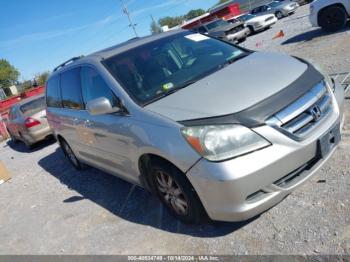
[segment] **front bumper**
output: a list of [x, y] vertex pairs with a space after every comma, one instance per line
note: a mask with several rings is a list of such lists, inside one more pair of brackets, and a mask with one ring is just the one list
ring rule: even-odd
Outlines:
[[234, 41], [232, 42], [238, 41], [244, 39], [248, 36], [250, 31], [249, 30], [249, 29], [245, 27], [245, 28], [237, 32], [232, 34], [226, 35], [226, 39], [229, 41]]
[[[205, 208], [209, 217], [214, 220], [225, 221], [239, 221], [246, 220], [259, 214], [274, 206], [313, 175], [334, 153], [336, 146], [325, 156], [318, 158], [318, 140], [330, 131], [331, 128], [340, 125], [342, 112], [339, 110], [339, 106], [342, 110], [343, 97], [339, 96], [339, 102], [335, 95], [333, 98], [335, 104], [334, 110], [318, 127], [308, 138], [300, 142], [293, 140], [270, 126], [264, 126], [253, 129], [258, 133], [273, 143], [271, 147], [233, 159], [217, 163], [212, 162], [202, 159], [187, 172], [187, 176], [195, 189]], [[289, 175], [293, 175], [298, 174], [295, 179], [282, 183], [280, 181]]]

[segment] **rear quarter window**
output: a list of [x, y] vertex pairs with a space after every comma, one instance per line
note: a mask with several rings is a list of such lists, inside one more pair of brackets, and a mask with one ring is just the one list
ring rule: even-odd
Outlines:
[[48, 81], [46, 89], [46, 99], [47, 107], [52, 107], [57, 108], [62, 107], [62, 105], [60, 97], [60, 88], [59, 84], [60, 81], [59, 76], [55, 76], [51, 78]]

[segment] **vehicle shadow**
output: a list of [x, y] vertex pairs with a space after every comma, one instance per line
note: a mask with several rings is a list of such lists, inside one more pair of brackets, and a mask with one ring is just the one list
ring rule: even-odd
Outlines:
[[91, 167], [86, 168], [82, 171], [76, 171], [65, 158], [61, 149], [57, 148], [55, 152], [40, 160], [38, 164], [49, 173], [70, 189], [76, 191], [77, 195], [62, 201], [67, 204], [87, 199], [101, 206], [115, 215], [123, 219], [131, 222], [145, 225], [169, 232], [189, 235], [197, 237], [215, 237], [227, 235], [243, 227], [256, 218], [243, 222], [236, 223], [216, 222], [210, 222], [199, 225], [191, 225], [185, 224], [173, 217], [157, 198], [153, 196], [145, 190], [137, 186], [135, 186], [123, 180]]
[[292, 37], [283, 42], [282, 41], [282, 45], [286, 45], [295, 43], [306, 42], [325, 36], [334, 34], [338, 34], [346, 31], [349, 29], [350, 23], [348, 23], [344, 28], [336, 32], [332, 33], [328, 33], [319, 28], [309, 31], [303, 33]]
[[11, 139], [6, 141], [6, 145], [10, 147], [12, 149], [18, 152], [23, 153], [31, 153], [42, 150], [42, 149], [55, 143], [56, 142], [54, 138], [50, 136], [44, 140], [41, 141], [33, 145], [31, 149], [28, 149], [22, 141], [15, 142], [12, 140]]

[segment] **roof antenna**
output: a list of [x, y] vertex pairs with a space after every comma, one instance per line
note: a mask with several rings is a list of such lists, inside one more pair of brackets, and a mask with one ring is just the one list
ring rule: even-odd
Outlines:
[[138, 35], [136, 29], [137, 24], [134, 24], [131, 18], [130, 14], [126, 5], [124, 1], [125, 0], [120, 0], [122, 4], [123, 8], [122, 11], [123, 9], [123, 13], [127, 15], [129, 22], [129, 27], [133, 27], [132, 28], [136, 37], [138, 37]]

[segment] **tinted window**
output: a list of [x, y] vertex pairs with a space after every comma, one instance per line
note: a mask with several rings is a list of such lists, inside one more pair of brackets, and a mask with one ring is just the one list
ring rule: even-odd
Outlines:
[[234, 59], [242, 55], [247, 54], [241, 49], [230, 44], [199, 34], [194, 34], [190, 32], [183, 32], [166, 37], [127, 51], [105, 60], [104, 64], [115, 78], [123, 87], [139, 104], [144, 105], [152, 102], [187, 86], [192, 82], [203, 78], [222, 68], [229, 63], [234, 62]]
[[22, 113], [26, 115], [33, 114], [34, 114], [43, 110], [43, 108], [44, 110], [46, 105], [45, 103], [45, 99], [44, 97], [40, 97], [40, 98], [34, 100], [20, 106], [20, 109]]
[[108, 99], [111, 103], [112, 107], [118, 106], [119, 102], [117, 98], [109, 87], [103, 79], [97, 72], [97, 71], [90, 67], [82, 67], [81, 72], [81, 77], [82, 91], [84, 102], [86, 103], [94, 99], [104, 97]]
[[67, 71], [61, 74], [61, 87], [62, 99], [63, 107], [73, 109], [83, 109], [83, 105], [81, 91], [80, 70], [80, 68], [76, 68]]
[[60, 93], [59, 84], [59, 76], [55, 76], [55, 77], [50, 78], [48, 82], [47, 81], [46, 96], [46, 102], [48, 107], [61, 107]]

